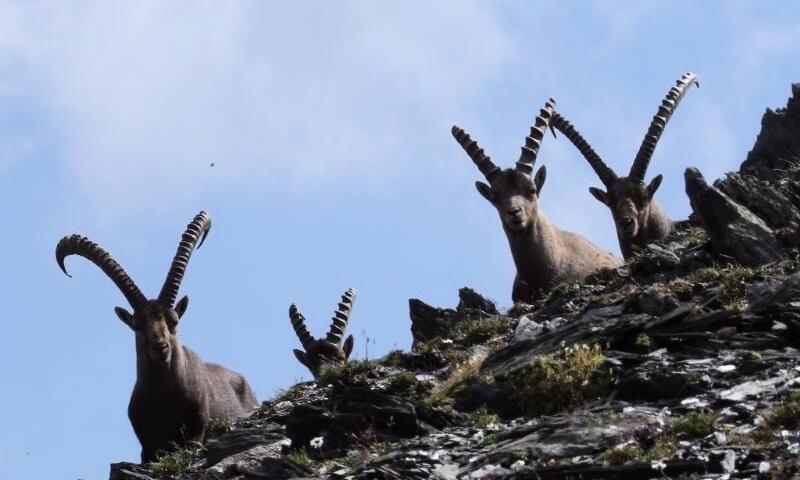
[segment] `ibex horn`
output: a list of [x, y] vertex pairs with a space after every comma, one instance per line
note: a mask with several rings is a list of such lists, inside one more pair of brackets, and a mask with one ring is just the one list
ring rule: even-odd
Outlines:
[[83, 257], [95, 264], [112, 280], [122, 293], [135, 311], [141, 308], [147, 303], [147, 299], [120, 265], [102, 248], [87, 238], [76, 234], [62, 238], [57, 245], [55, 253], [58, 265], [66, 275], [71, 277], [65, 268], [64, 261], [65, 257], [75, 254]]
[[341, 300], [338, 305], [338, 308], [335, 312], [326, 339], [329, 342], [338, 345], [341, 341], [351, 314], [356, 295], [354, 288], [350, 288], [341, 296]]
[[613, 170], [607, 165], [569, 121], [557, 112], [553, 114], [550, 126], [562, 132], [573, 144], [585, 158], [606, 187], [610, 187], [617, 177]]
[[306, 351], [312, 346], [315, 341], [307, 329], [305, 323], [305, 318], [299, 310], [296, 304], [291, 304], [289, 311], [290, 320], [295, 332], [300, 340], [303, 347]]
[[469, 134], [459, 127], [454, 125], [451, 132], [454, 137], [466, 152], [489, 182], [491, 183], [492, 179], [500, 170], [492, 161], [491, 159], [478, 144], [477, 141], [472, 140]]
[[530, 129], [530, 133], [525, 140], [525, 144], [521, 149], [521, 153], [519, 159], [516, 163], [516, 169], [529, 175], [532, 174], [533, 169], [541, 144], [543, 138], [546, 132], [554, 111], [556, 101], [552, 98], [549, 99], [539, 113]]
[[650, 161], [655, 148], [666, 125], [685, 94], [691, 85], [696, 84], [699, 88], [699, 82], [696, 75], [690, 72], [683, 75], [669, 91], [659, 107], [658, 111], [653, 118], [630, 170], [629, 177], [643, 182]]
[[165, 281], [158, 298], [159, 302], [171, 308], [174, 304], [184, 275], [190, 258], [195, 247], [199, 248], [202, 244], [210, 231], [211, 225], [211, 218], [209, 214], [202, 210], [187, 226], [178, 247]]

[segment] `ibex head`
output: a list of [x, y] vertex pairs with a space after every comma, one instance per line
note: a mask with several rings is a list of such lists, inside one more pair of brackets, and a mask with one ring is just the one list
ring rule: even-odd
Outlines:
[[202, 244], [209, 232], [211, 225], [211, 217], [205, 212], [200, 212], [187, 227], [183, 235], [166, 279], [157, 299], [147, 299], [119, 264], [102, 248], [87, 238], [80, 235], [66, 236], [59, 241], [56, 250], [56, 259], [60, 268], [69, 276], [64, 264], [64, 259], [70, 255], [79, 255], [89, 260], [99, 267], [115, 284], [121, 291], [132, 308], [133, 314], [121, 307], [116, 307], [115, 312], [122, 321], [135, 332], [137, 351], [145, 354], [153, 365], [168, 366], [175, 350], [179, 345], [176, 331], [179, 319], [183, 316], [188, 306], [188, 295], [175, 303], [180, 285], [194, 247]]
[[540, 167], [532, 178], [533, 168], [544, 135], [555, 107], [555, 101], [551, 98], [541, 110], [530, 130], [515, 168], [502, 170], [493, 163], [491, 159], [465, 131], [457, 126], [452, 126], [452, 134], [484, 175], [489, 184], [478, 181], [476, 185], [478, 192], [496, 208], [505, 229], [511, 232], [523, 232], [532, 227], [538, 215], [538, 201], [546, 176], [545, 166]]
[[351, 313], [356, 294], [354, 289], [350, 288], [343, 294], [333, 317], [331, 325], [325, 338], [317, 339], [313, 338], [306, 327], [305, 318], [299, 310], [296, 304], [291, 305], [289, 311], [290, 320], [295, 331], [300, 340], [304, 350], [294, 349], [294, 353], [297, 359], [310, 370], [313, 376], [317, 378], [323, 369], [327, 366], [344, 363], [348, 360], [353, 348], [354, 340], [351, 334], [342, 344], [342, 339]]
[[590, 191], [595, 198], [609, 207], [612, 213], [619, 238], [628, 239], [636, 237], [647, 222], [650, 212], [651, 202], [663, 179], [662, 175], [656, 175], [648, 184], [644, 183], [645, 175], [655, 148], [666, 125], [686, 92], [692, 84], [699, 85], [696, 75], [687, 72], [676, 83], [667, 94], [653, 118], [627, 177], [620, 177], [608, 166], [574, 127], [558, 113], [554, 113], [550, 127], [560, 130], [581, 152], [604, 184], [606, 190], [590, 187]]

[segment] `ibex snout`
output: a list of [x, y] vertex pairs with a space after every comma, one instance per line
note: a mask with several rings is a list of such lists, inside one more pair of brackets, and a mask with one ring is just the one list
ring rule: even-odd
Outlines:
[[171, 355], [171, 349], [169, 344], [165, 341], [158, 341], [151, 344], [150, 353], [151, 359], [157, 362], [167, 362]]
[[638, 228], [638, 223], [635, 217], [631, 214], [628, 214], [621, 216], [618, 222], [620, 232], [623, 236], [628, 237], [632, 237], [636, 235]]

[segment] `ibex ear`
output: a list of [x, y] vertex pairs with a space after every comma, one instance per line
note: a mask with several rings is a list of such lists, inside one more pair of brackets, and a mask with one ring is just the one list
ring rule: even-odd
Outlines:
[[537, 171], [534, 178], [534, 182], [537, 189], [537, 193], [541, 193], [542, 188], [546, 178], [546, 166], [541, 166]]
[[174, 309], [177, 314], [178, 318], [180, 319], [186, 311], [188, 307], [189, 299], [188, 300], [188, 295], [186, 295], [179, 300]]
[[133, 318], [132, 314], [125, 309], [121, 307], [115, 307], [114, 311], [119, 318], [121, 320], [128, 326], [133, 330]]
[[594, 187], [589, 187], [590, 192], [597, 200], [606, 205], [609, 205], [608, 197], [606, 192], [598, 188]]
[[652, 199], [655, 193], [659, 187], [663, 179], [663, 175], [656, 175], [651, 181], [647, 187], [649, 198]]
[[491, 203], [493, 203], [493, 198], [490, 186], [480, 181], [476, 181], [475, 184], [477, 190], [485, 199]]
[[294, 349], [293, 352], [298, 361], [305, 366], [308, 367], [307, 358], [307, 354], [303, 351], [298, 349]]
[[352, 334], [348, 336], [343, 345], [343, 350], [345, 354], [345, 358], [348, 359], [352, 351], [354, 344], [354, 338]]

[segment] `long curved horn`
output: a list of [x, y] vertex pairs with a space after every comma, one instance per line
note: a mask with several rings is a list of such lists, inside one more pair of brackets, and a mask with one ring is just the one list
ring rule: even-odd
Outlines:
[[67, 276], [71, 276], [67, 271], [64, 264], [64, 258], [72, 254], [81, 256], [95, 264], [109, 277], [120, 290], [135, 311], [147, 304], [147, 299], [120, 265], [101, 247], [84, 236], [74, 234], [62, 238], [57, 245], [55, 253], [58, 265]]
[[351, 314], [354, 301], [355, 301], [356, 293], [353, 288], [349, 288], [342, 296], [337, 309], [334, 314], [331, 325], [327, 334], [326, 341], [338, 345], [341, 341]]
[[696, 84], [699, 88], [699, 82], [695, 74], [688, 72], [676, 81], [676, 86], [672, 87], [665, 97], [656, 114], [653, 118], [634, 161], [628, 176], [637, 180], [643, 181], [651, 158], [655, 148], [665, 127], [681, 100], [692, 84]]
[[542, 140], [546, 132], [554, 111], [556, 102], [553, 98], [549, 98], [537, 116], [533, 126], [531, 126], [530, 133], [525, 140], [525, 144], [521, 149], [521, 153], [519, 159], [516, 163], [516, 170], [520, 171], [529, 175], [532, 174], [534, 164], [540, 148]]
[[158, 297], [159, 302], [171, 308], [176, 300], [182, 279], [195, 246], [200, 247], [209, 233], [211, 226], [211, 218], [209, 214], [202, 210], [187, 226], [177, 250], [161, 291]]
[[454, 125], [451, 131], [453, 136], [466, 152], [489, 182], [491, 183], [492, 179], [500, 170], [492, 161], [491, 159], [478, 144], [477, 141], [472, 140], [469, 134], [459, 127]]
[[604, 185], [608, 188], [617, 178], [615, 172], [607, 165], [569, 121], [557, 112], [553, 114], [550, 126], [562, 132], [573, 144], [585, 158], [596, 173]]
[[305, 323], [305, 318], [299, 310], [296, 304], [291, 304], [289, 311], [290, 320], [296, 334], [300, 340], [303, 347], [306, 351], [312, 346], [315, 341], [307, 329]]

